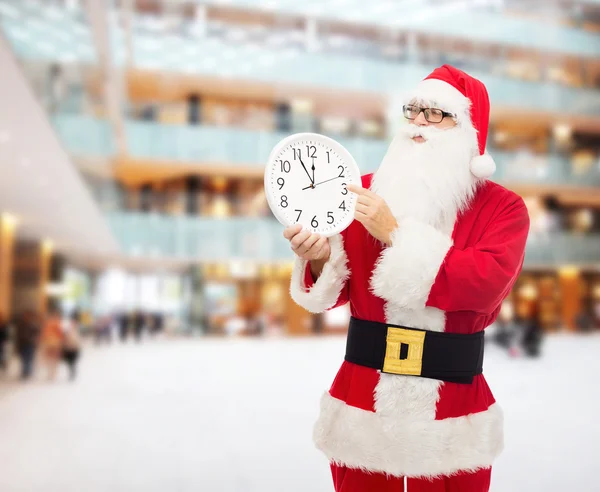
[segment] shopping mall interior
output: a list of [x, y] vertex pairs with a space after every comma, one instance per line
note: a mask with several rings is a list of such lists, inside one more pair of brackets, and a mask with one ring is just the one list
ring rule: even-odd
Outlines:
[[[421, 0], [373, 0], [367, 9], [359, 0], [104, 0], [0, 0], [0, 322], [9, 324], [23, 312], [34, 312], [40, 321], [56, 308], [66, 317], [77, 314], [83, 338], [91, 343], [107, 330], [126, 337], [127, 330], [157, 332], [173, 341], [185, 360], [189, 344], [230, 342], [232, 353], [240, 355], [238, 343], [278, 342], [342, 344], [350, 310], [345, 306], [314, 316], [293, 302], [288, 292], [294, 256], [264, 198], [264, 165], [274, 145], [289, 134], [314, 131], [336, 139], [350, 151], [364, 175], [377, 169], [397, 129], [406, 123], [400, 111], [402, 95], [436, 67], [448, 62], [485, 82], [492, 105], [487, 149], [498, 164], [494, 180], [524, 197], [532, 222], [523, 270], [509, 298], [514, 318], [538, 324], [551, 343], [600, 328], [600, 2], [596, 0]], [[62, 490], [162, 490], [143, 480], [119, 489], [118, 477], [100, 487]], [[205, 490], [285, 490], [260, 481], [246, 487], [232, 480], [230, 485]], [[127, 344], [106, 357], [136, 357]], [[329, 490], [315, 479], [302, 490]], [[531, 485], [497, 491], [541, 490]], [[201, 490], [183, 482], [177, 490]], [[14, 481], [7, 491], [44, 489], [19, 489]], [[55, 397], [69, 406], [69, 395]], [[329, 375], [317, 384], [323, 390]], [[183, 383], [193, 387], [187, 374]]]

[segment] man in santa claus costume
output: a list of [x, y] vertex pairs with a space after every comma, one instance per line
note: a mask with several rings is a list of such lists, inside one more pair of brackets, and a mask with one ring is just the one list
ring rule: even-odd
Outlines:
[[489, 98], [484, 84], [461, 71], [445, 64], [431, 73], [406, 100], [403, 112], [409, 123], [400, 129], [376, 173], [362, 177], [362, 187], [348, 186], [359, 197], [354, 221], [342, 234], [327, 239], [303, 230], [296, 224], [283, 232], [297, 256], [292, 276], [291, 295], [297, 303], [316, 314], [350, 301], [351, 315], [345, 359], [329, 391], [322, 396], [320, 416], [313, 431], [316, 445], [329, 458], [336, 492], [401, 492], [407, 483], [408, 492], [480, 492], [489, 491], [492, 463], [503, 448], [503, 415], [482, 374], [484, 329], [493, 322], [521, 270], [529, 224], [528, 212], [520, 196], [486, 179], [496, 170], [492, 159], [485, 151], [489, 120]]

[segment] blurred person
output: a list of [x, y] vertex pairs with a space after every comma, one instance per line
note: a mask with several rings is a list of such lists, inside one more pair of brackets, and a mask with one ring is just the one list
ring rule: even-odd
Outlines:
[[579, 332], [586, 333], [593, 331], [594, 327], [594, 321], [592, 316], [587, 309], [583, 308], [578, 313], [575, 318], [575, 324]]
[[51, 308], [42, 329], [41, 340], [41, 345], [45, 366], [46, 364], [48, 380], [52, 381], [55, 379], [58, 366], [62, 356], [63, 332], [61, 315], [57, 309]]
[[531, 357], [539, 357], [541, 354], [541, 346], [544, 334], [540, 318], [539, 302], [533, 300], [529, 305], [522, 319], [518, 320], [522, 328], [522, 332], [521, 345], [526, 356]]
[[129, 331], [130, 319], [129, 315], [125, 312], [121, 312], [117, 317], [118, 323], [119, 337], [122, 343], [126, 342], [128, 335]]
[[93, 325], [94, 338], [97, 345], [101, 344], [105, 342], [110, 344], [112, 339], [112, 321], [111, 316], [107, 315], [97, 317]]
[[69, 378], [71, 381], [75, 380], [77, 373], [77, 363], [79, 359], [81, 343], [80, 337], [81, 325], [79, 313], [73, 313], [69, 319], [65, 324], [64, 329], [62, 351], [62, 358], [67, 364], [69, 372]]
[[410, 122], [399, 130], [377, 172], [363, 177], [362, 186], [347, 186], [357, 197], [355, 220], [345, 231], [328, 239], [294, 225], [283, 232], [297, 255], [292, 275], [291, 295], [297, 303], [316, 314], [350, 302], [351, 318], [344, 361], [329, 391], [322, 396], [320, 416], [313, 431], [316, 445], [329, 459], [336, 492], [403, 491], [406, 476], [409, 492], [488, 492], [490, 485], [492, 464], [503, 448], [503, 416], [482, 374], [483, 330], [495, 320], [522, 267], [530, 220], [522, 198], [488, 179], [496, 166], [484, 150], [489, 124], [489, 100], [485, 85], [463, 72], [445, 64], [426, 78], [407, 100], [402, 112]]
[[551, 195], [544, 198], [544, 212], [541, 219], [542, 224], [542, 232], [548, 234], [554, 234], [560, 232], [564, 229], [564, 221], [561, 208], [560, 203], [556, 197]]
[[16, 348], [21, 364], [21, 378], [25, 380], [29, 379], [33, 372], [34, 363], [36, 351], [40, 340], [40, 322], [38, 316], [31, 310], [27, 310], [19, 316], [16, 323]]
[[518, 348], [522, 330], [520, 325], [515, 320], [513, 307], [511, 303], [506, 302], [502, 304], [497, 320], [495, 323], [495, 331], [493, 339], [499, 346], [507, 350], [509, 354], [514, 357], [519, 355], [519, 350]]
[[152, 337], [162, 332], [164, 328], [164, 314], [157, 312], [149, 315], [149, 332]]
[[142, 339], [143, 331], [146, 325], [146, 317], [144, 313], [140, 311], [135, 311], [132, 317], [133, 331], [135, 340], [139, 343]]
[[51, 113], [59, 110], [67, 94], [67, 84], [61, 64], [53, 63], [50, 67], [48, 74], [48, 108]]
[[4, 371], [7, 367], [6, 345], [9, 339], [9, 325], [8, 321], [5, 317], [1, 311], [0, 313], [0, 370]]

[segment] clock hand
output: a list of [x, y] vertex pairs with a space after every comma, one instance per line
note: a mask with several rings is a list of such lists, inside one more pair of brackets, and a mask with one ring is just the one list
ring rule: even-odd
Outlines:
[[332, 180], [340, 178], [340, 176], [335, 176], [337, 177], [331, 178], [329, 179], [318, 183], [307, 187], [302, 189], [303, 190], [307, 190], [305, 189], [316, 187], [316, 186], [327, 182]]
[[314, 185], [315, 178], [315, 174], [314, 176], [315, 170], [314, 160], [313, 159], [312, 170], [313, 174], [312, 175], [312, 182]]
[[311, 178], [311, 177], [308, 171], [301, 158], [299, 156], [301, 164], [310, 180], [311, 180], [311, 183], [314, 184], [314, 178]]

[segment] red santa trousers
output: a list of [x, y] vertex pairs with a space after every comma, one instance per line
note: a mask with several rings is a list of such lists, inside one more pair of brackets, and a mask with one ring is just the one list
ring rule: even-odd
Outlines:
[[332, 464], [331, 467], [334, 485], [336, 492], [489, 492], [491, 477], [491, 468], [481, 469], [474, 473], [461, 473], [448, 477], [442, 477], [431, 479], [408, 478], [406, 490], [404, 484], [404, 478], [377, 473], [370, 473], [360, 470]]

